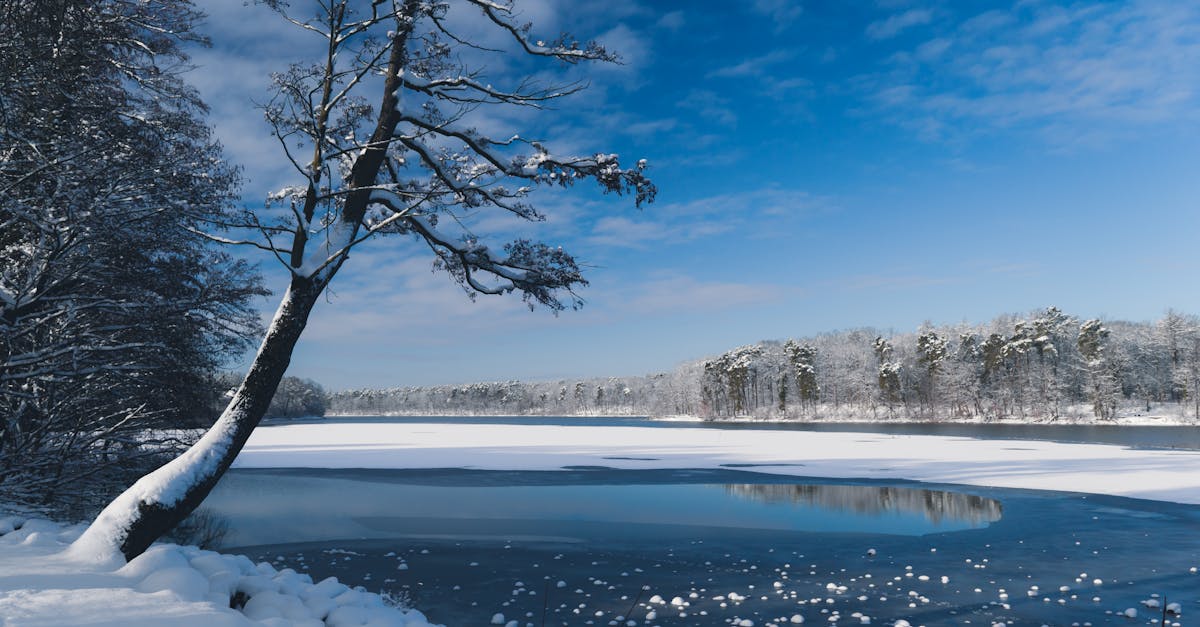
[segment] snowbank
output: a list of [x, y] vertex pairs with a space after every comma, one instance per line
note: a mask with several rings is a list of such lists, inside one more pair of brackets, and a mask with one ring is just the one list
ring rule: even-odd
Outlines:
[[555, 470], [573, 466], [598, 466], [627, 469], [740, 468], [761, 472], [810, 477], [904, 479], [953, 484], [1072, 491], [1200, 504], [1200, 451], [1129, 449], [1121, 446], [1013, 440], [981, 440], [961, 437], [740, 429], [498, 425], [458, 424], [317, 423], [267, 427], [256, 430], [234, 464], [239, 467], [403, 468], [464, 468], [494, 470]]
[[64, 550], [83, 530], [83, 526], [66, 527], [47, 520], [0, 516], [0, 618], [6, 627], [59, 626], [136, 626], [225, 627], [267, 625], [274, 627], [362, 626], [433, 627], [419, 611], [392, 608], [377, 594], [344, 585], [333, 577], [314, 584], [309, 576], [288, 569], [278, 570], [266, 563], [255, 564], [245, 556], [226, 555], [193, 547], [168, 544], [156, 545], [126, 565], [118, 559], [101, 562], [69, 558]]

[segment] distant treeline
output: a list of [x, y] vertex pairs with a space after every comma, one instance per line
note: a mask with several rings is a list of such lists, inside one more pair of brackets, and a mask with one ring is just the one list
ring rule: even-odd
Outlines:
[[[283, 376], [264, 417], [270, 419], [291, 419], [324, 416], [327, 410], [328, 393], [315, 381], [291, 376]], [[214, 400], [209, 409], [209, 414], [214, 421], [221, 412], [244, 377], [244, 373], [226, 372], [214, 377]]]
[[739, 347], [709, 359], [682, 364], [672, 372], [641, 377], [457, 385], [350, 390], [330, 395], [329, 414], [453, 415], [691, 415], [709, 419], [748, 417], [818, 420], [825, 419], [1007, 419], [1052, 420], [1063, 418], [1107, 421], [1123, 414], [1149, 414], [1200, 418], [1200, 317], [1170, 312], [1154, 324], [1079, 319], [1052, 307], [1026, 316], [1006, 315], [981, 325], [923, 326], [912, 333], [889, 334], [868, 328]]

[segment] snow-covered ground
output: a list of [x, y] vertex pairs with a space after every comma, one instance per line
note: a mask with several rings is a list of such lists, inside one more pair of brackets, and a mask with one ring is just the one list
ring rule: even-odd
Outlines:
[[241, 467], [414, 468], [462, 468], [504, 470], [554, 470], [570, 466], [601, 466], [626, 469], [751, 468], [755, 471], [799, 476], [919, 480], [940, 483], [1085, 492], [1200, 504], [1200, 451], [1132, 449], [1118, 446], [1011, 440], [983, 440], [959, 437], [739, 429], [733, 430], [674, 428], [452, 424], [306, 423], [257, 429], [234, 465]]
[[244, 556], [227, 555], [174, 544], [157, 545], [126, 565], [119, 557], [97, 561], [69, 557], [63, 551], [83, 530], [82, 526], [65, 526], [47, 520], [0, 516], [0, 624], [5, 627], [64, 626], [135, 626], [226, 627], [260, 625], [305, 627], [366, 625], [402, 627], [431, 627], [421, 612], [393, 608], [378, 595], [359, 588], [351, 588], [332, 578], [315, 583], [307, 576], [288, 569], [278, 570], [266, 563], [256, 564]]

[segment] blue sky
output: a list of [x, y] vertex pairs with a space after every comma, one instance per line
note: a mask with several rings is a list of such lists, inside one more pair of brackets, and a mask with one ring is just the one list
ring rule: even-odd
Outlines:
[[[536, 134], [569, 150], [619, 152], [624, 159], [648, 158], [660, 191], [658, 202], [639, 212], [630, 200], [603, 196], [585, 187], [539, 197], [550, 218], [527, 233], [567, 248], [591, 266], [584, 310], [564, 313], [529, 312], [517, 298], [481, 297], [473, 303], [408, 240], [378, 241], [352, 257], [315, 313], [289, 372], [340, 388], [645, 374], [742, 344], [862, 326], [909, 331], [923, 323], [975, 322], [1055, 304], [1074, 316], [1150, 320], [1171, 308], [1200, 314], [1200, 211], [1200, 4], [1168, 1], [1090, 2], [959, 2], [754, 0], [743, 2], [516, 0], [538, 32], [595, 38], [623, 55], [623, 65], [586, 68], [591, 88], [535, 120], [501, 114], [488, 124]], [[262, 8], [233, 0], [201, 1], [214, 47], [194, 51], [192, 79], [213, 108], [212, 121], [231, 159], [246, 168], [245, 203], [255, 205], [272, 189], [296, 183], [253, 103], [266, 101], [266, 75], [315, 50], [314, 42]], [[263, 260], [272, 288], [287, 282]]]

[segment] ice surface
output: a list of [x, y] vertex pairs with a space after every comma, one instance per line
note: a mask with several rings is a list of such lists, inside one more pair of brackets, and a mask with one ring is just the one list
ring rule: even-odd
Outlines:
[[752, 464], [756, 472], [813, 477], [904, 479], [941, 483], [1083, 492], [1200, 504], [1200, 451], [1133, 449], [1110, 445], [1013, 440], [985, 440], [957, 437], [796, 431], [724, 430], [674, 428], [477, 424], [304, 423], [258, 428], [236, 461], [236, 467], [383, 468], [466, 468], [488, 470], [559, 470], [565, 467], [602, 467], [634, 469], [722, 468], [734, 464]]

